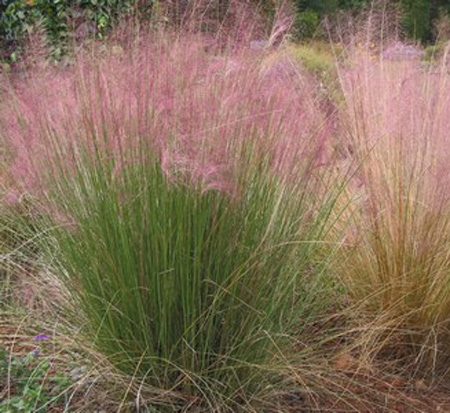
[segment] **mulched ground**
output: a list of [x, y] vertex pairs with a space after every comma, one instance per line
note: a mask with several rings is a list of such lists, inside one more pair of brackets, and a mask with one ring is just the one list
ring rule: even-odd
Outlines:
[[[414, 378], [406, 378], [400, 375], [386, 374], [386, 367], [377, 371], [365, 372], [361, 369], [355, 369], [353, 364], [355, 360], [344, 355], [336, 358], [333, 362], [321, 368], [318, 362], [317, 370], [325, 373], [318, 374], [312, 381], [304, 380], [311, 390], [307, 393], [288, 391], [281, 398], [278, 411], [289, 413], [330, 412], [349, 412], [368, 413], [389, 412], [412, 413], [450, 413], [450, 382], [445, 383]], [[19, 335], [16, 328], [0, 324], [0, 348], [6, 348], [13, 351], [18, 356], [27, 354], [38, 346], [33, 338], [34, 330], [26, 334]], [[71, 358], [59, 350], [53, 360], [53, 367], [60, 372], [65, 370], [66, 360]], [[73, 399], [75, 410], [84, 412], [83, 405], [87, 401], [78, 396]], [[109, 400], [103, 399], [100, 405], [107, 406]], [[48, 349], [57, 350], [49, 344]], [[58, 408], [50, 410], [56, 412]]]
[[338, 376], [333, 378], [334, 383], [328, 385], [326, 389], [318, 388], [314, 395], [307, 397], [301, 404], [290, 403], [290, 412], [294, 413], [321, 412], [347, 412], [370, 413], [392, 412], [411, 413], [421, 412], [426, 413], [450, 413], [450, 386], [441, 383], [433, 385], [423, 380], [417, 379], [406, 380], [399, 378], [388, 378], [369, 376], [358, 374], [343, 374], [339, 383]]

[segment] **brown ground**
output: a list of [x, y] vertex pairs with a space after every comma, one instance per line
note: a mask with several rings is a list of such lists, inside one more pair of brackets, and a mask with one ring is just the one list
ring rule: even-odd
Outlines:
[[[325, 372], [316, 375], [311, 381], [305, 383], [311, 388], [307, 393], [288, 391], [281, 398], [277, 412], [287, 413], [332, 412], [340, 413], [345, 412], [371, 413], [386, 412], [417, 413], [450, 413], [450, 383], [413, 378], [406, 378], [400, 375], [386, 374], [386, 367], [376, 373], [372, 368], [369, 372], [359, 368], [355, 368], [355, 359], [348, 355], [344, 354], [337, 357], [327, 366], [320, 366], [319, 362], [316, 370]], [[29, 353], [36, 345], [32, 338], [35, 332], [19, 335], [16, 328], [0, 324], [0, 348], [7, 348], [17, 355], [23, 355]], [[63, 371], [66, 357], [60, 350], [53, 360], [54, 365], [58, 370]], [[75, 410], [83, 413], [87, 400], [76, 397], [73, 400]], [[104, 399], [99, 403], [104, 407], [108, 405], [108, 399]], [[95, 397], [107, 397], [107, 393], [99, 393]], [[91, 403], [98, 404], [94, 399], [88, 404], [92, 407]], [[117, 404], [111, 411], [116, 411]], [[56, 407], [52, 412], [58, 412]]]

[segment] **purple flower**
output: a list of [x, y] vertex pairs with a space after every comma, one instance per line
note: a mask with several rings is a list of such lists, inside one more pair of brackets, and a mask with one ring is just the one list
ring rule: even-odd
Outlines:
[[39, 348], [34, 349], [32, 352], [31, 352], [33, 356], [37, 357], [38, 356], [40, 355], [40, 351], [41, 349]]
[[41, 334], [35, 336], [34, 339], [40, 340], [44, 340], [52, 338], [51, 337], [41, 333]]

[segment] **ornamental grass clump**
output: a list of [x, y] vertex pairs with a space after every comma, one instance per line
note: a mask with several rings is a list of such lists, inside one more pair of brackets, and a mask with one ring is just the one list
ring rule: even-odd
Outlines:
[[39, 239], [51, 256], [52, 269], [72, 295], [71, 314], [94, 346], [120, 370], [155, 390], [161, 403], [174, 395], [176, 404], [195, 403], [211, 411], [248, 409], [267, 398], [282, 376], [278, 374], [286, 368], [296, 336], [326, 305], [323, 278], [325, 257], [316, 253], [328, 229], [334, 198], [331, 190], [324, 192], [332, 177], [327, 142], [329, 124], [316, 105], [314, 89], [287, 59], [268, 64], [264, 54], [236, 44], [224, 49], [196, 35], [177, 36], [166, 34], [143, 39], [135, 48], [88, 59], [82, 55], [74, 66], [63, 72], [47, 72], [11, 85], [8, 92], [15, 103], [14, 117], [8, 109], [8, 138], [14, 147], [10, 170], [19, 192], [28, 191], [39, 200], [48, 231]]
[[348, 187], [352, 197], [352, 212], [341, 274], [351, 296], [362, 304], [367, 311], [358, 313], [375, 317], [378, 326], [370, 328], [369, 335], [376, 338], [377, 352], [386, 344], [400, 356], [413, 356], [415, 367], [447, 369], [449, 352], [448, 338], [450, 314], [450, 200], [449, 173], [450, 77], [444, 68], [425, 69], [416, 59], [391, 60], [383, 57], [374, 58], [360, 54], [352, 66], [341, 70], [342, 85], [346, 100], [345, 121], [349, 138], [349, 158], [357, 159], [360, 165], [356, 172], [353, 184]]

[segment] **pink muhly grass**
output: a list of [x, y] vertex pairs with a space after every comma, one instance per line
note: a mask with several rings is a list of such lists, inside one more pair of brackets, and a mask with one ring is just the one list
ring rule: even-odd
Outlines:
[[301, 76], [292, 63], [286, 60], [275, 64], [267, 60], [265, 55], [238, 44], [224, 52], [211, 47], [211, 41], [196, 35], [157, 35], [143, 39], [135, 48], [101, 56], [79, 55], [75, 66], [65, 69], [51, 69], [17, 81], [11, 80], [8, 89], [8, 104], [1, 108], [2, 134], [12, 147], [12, 163], [9, 173], [14, 185], [22, 191], [41, 191], [46, 187], [45, 174], [69, 173], [79, 163], [82, 150], [115, 160], [117, 170], [123, 161], [134, 159], [144, 153], [138, 149], [146, 146], [159, 156], [167, 173], [203, 182], [207, 188], [233, 188], [232, 176], [236, 167], [235, 152], [252, 141], [264, 156], [270, 156], [273, 170], [292, 172], [300, 168], [302, 174], [324, 160], [327, 120], [318, 109], [313, 86]]
[[405, 346], [421, 360], [436, 362], [436, 357], [449, 356], [448, 333], [450, 314], [450, 236], [450, 171], [448, 161], [450, 143], [448, 133], [450, 126], [450, 76], [441, 68], [426, 69], [412, 59], [390, 60], [380, 57], [375, 59], [359, 54], [353, 66], [341, 69], [342, 86], [346, 100], [345, 121], [351, 149], [349, 157], [358, 161], [359, 166], [355, 176], [355, 184], [349, 187], [353, 201], [351, 224], [347, 240], [350, 244], [347, 259], [343, 261], [342, 274], [352, 296], [365, 304], [370, 313], [376, 316], [385, 327], [405, 331], [414, 346]]
[[75, 65], [67, 70], [53, 70], [10, 84], [12, 107], [2, 108], [2, 118], [12, 121], [2, 131], [12, 147], [10, 175], [16, 178], [16, 187], [42, 198], [52, 218], [49, 237], [42, 236], [43, 251], [50, 253], [52, 264], [72, 295], [75, 321], [82, 323], [94, 346], [126, 374], [133, 374], [161, 389], [175, 389], [182, 394], [210, 399], [213, 411], [218, 400], [234, 407], [255, 400], [272, 385], [266, 385], [267, 370], [280, 361], [291, 346], [289, 334], [298, 334], [300, 324], [305, 324], [322, 309], [322, 269], [313, 270], [312, 260], [329, 222], [332, 197], [320, 198], [323, 181], [320, 168], [327, 163], [327, 121], [316, 99], [315, 88], [286, 57], [273, 62], [268, 54], [240, 44], [212, 48], [210, 39], [194, 35], [145, 37], [134, 48], [117, 53], [79, 56]]

